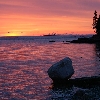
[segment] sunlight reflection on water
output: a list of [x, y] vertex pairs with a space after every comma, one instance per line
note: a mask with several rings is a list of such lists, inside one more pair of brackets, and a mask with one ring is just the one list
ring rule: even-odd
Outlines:
[[[97, 46], [94, 44], [64, 44], [61, 42], [49, 43], [43, 43], [31, 41], [12, 41], [6, 40], [8, 41], [1, 41], [0, 46], [0, 97], [1, 99], [18, 100], [36, 100], [52, 100], [52, 98], [54, 98], [53, 100], [59, 100], [55, 97], [62, 95], [65, 97], [68, 98], [70, 97], [73, 90], [74, 89], [67, 89], [63, 91], [59, 91], [59, 92], [57, 95], [58, 89], [57, 91], [50, 89], [50, 88], [52, 81], [49, 77], [48, 78], [47, 71], [48, 69], [51, 65], [67, 56], [71, 58], [72, 60], [75, 71], [75, 73], [72, 77], [72, 78], [88, 76], [98, 76], [100, 73], [100, 59], [98, 55], [99, 51]], [[66, 99], [61, 99], [64, 100]]]

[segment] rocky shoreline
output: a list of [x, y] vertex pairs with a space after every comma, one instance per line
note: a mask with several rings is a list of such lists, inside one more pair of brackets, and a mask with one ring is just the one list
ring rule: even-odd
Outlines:
[[85, 77], [72, 79], [71, 77], [74, 73], [74, 69], [72, 65], [72, 61], [69, 57], [65, 57], [65, 58], [54, 64], [49, 68], [47, 72], [49, 76], [53, 81], [54, 86], [65, 85], [69, 87], [71, 86], [72, 88], [72, 86], [83, 87], [90, 87], [94, 85], [100, 85], [100, 76], [97, 76]]
[[85, 77], [72, 79], [71, 78], [67, 80], [59, 80], [53, 81], [53, 85], [56, 86], [65, 85], [69, 87], [71, 86], [72, 88], [72, 86], [81, 87], [88, 87], [88, 88], [96, 85], [100, 85], [100, 76], [93, 76], [89, 77]]

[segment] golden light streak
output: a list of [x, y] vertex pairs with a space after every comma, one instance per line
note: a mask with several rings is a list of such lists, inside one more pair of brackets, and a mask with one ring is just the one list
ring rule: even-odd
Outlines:
[[8, 33], [4, 35], [9, 36], [20, 36], [18, 33], [14, 32], [12, 33], [8, 32]]

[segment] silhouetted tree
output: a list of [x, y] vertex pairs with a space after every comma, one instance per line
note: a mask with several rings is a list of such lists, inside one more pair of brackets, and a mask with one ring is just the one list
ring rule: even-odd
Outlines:
[[100, 14], [96, 25], [96, 32], [99, 36], [100, 35]]
[[97, 11], [95, 10], [93, 19], [93, 23], [92, 26], [93, 24], [93, 29], [95, 29], [95, 33], [97, 33], [97, 35], [100, 35], [100, 14], [98, 19], [97, 15]]
[[95, 10], [93, 19], [93, 23], [92, 26], [93, 24], [93, 29], [95, 29], [97, 22], [97, 11]]

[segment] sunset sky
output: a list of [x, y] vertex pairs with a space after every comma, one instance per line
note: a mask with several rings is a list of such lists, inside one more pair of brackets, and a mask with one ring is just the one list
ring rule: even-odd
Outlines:
[[92, 19], [94, 15], [94, 11], [97, 10], [99, 16], [100, 12], [100, 0], [0, 0], [0, 36], [13, 36], [20, 35], [18, 36], [28, 35], [30, 36], [47, 34], [55, 32], [55, 33], [59, 34], [63, 34], [67, 33], [72, 34], [90, 34], [90, 33], [94, 34], [94, 32], [92, 28]]

